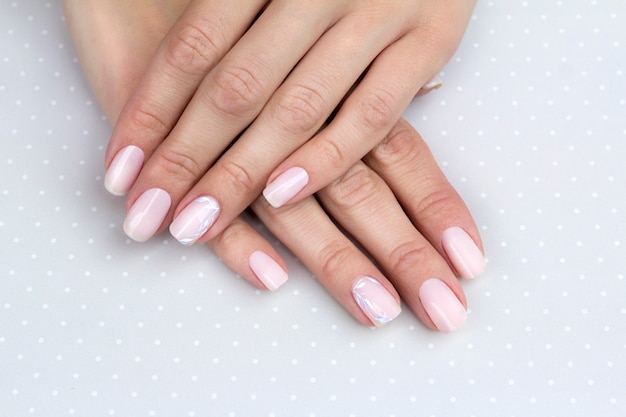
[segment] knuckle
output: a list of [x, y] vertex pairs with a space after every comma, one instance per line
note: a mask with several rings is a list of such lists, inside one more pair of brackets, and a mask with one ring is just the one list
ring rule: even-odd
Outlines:
[[326, 137], [320, 139], [317, 152], [327, 169], [334, 171], [343, 171], [345, 166], [347, 165], [348, 159], [347, 155], [348, 151], [344, 147], [346, 146], [344, 142], [336, 140], [336, 138], [330, 138]]
[[420, 218], [429, 219], [435, 216], [441, 216], [445, 213], [450, 213], [454, 207], [458, 206], [459, 202], [455, 197], [454, 192], [450, 192], [451, 187], [448, 182], [433, 184], [428, 192], [414, 204], [416, 215]]
[[202, 19], [195, 23], [187, 23], [174, 33], [173, 41], [168, 44], [164, 55], [166, 62], [176, 70], [184, 74], [194, 75], [206, 72], [220, 56], [221, 45], [223, 44], [223, 37], [220, 30], [217, 30], [218, 25], [213, 22], [206, 21]]
[[378, 186], [380, 180], [373, 171], [370, 170], [362, 164], [355, 164], [344, 176], [328, 187], [328, 192], [329, 196], [338, 209], [342, 211], [349, 212], [349, 210], [366, 205], [373, 199], [380, 195]]
[[156, 160], [156, 165], [167, 175], [177, 179], [185, 179], [189, 181], [194, 181], [201, 175], [202, 171], [201, 166], [198, 161], [191, 157], [192, 153], [177, 149], [165, 148], [160, 150], [155, 156], [159, 159]]
[[321, 123], [324, 118], [325, 112], [325, 101], [321, 94], [314, 88], [304, 85], [300, 85], [290, 89], [278, 101], [275, 111], [275, 118], [278, 124], [285, 130], [290, 133], [299, 134], [303, 132], [309, 132], [316, 129]]
[[230, 66], [216, 73], [214, 81], [214, 90], [208, 97], [216, 109], [225, 114], [231, 116], [240, 116], [248, 113], [254, 109], [262, 94], [263, 88], [263, 84], [256, 75], [254, 70], [250, 69], [244, 65]]
[[390, 252], [388, 259], [390, 271], [395, 275], [403, 275], [414, 272], [420, 265], [424, 265], [428, 262], [428, 258], [430, 254], [428, 248], [418, 243], [418, 242], [411, 241], [409, 242], [401, 243]]
[[319, 265], [321, 265], [321, 270], [324, 277], [332, 278], [341, 274], [342, 267], [349, 264], [350, 260], [354, 255], [353, 250], [346, 242], [338, 241], [331, 241], [319, 252], [320, 260]]
[[230, 190], [234, 190], [239, 195], [250, 195], [255, 194], [255, 192], [258, 187], [253, 175], [247, 167], [231, 159], [223, 161], [221, 164], [222, 176], [220, 183], [225, 185]]
[[361, 104], [361, 121], [368, 132], [375, 133], [388, 128], [391, 123], [394, 122], [397, 105], [397, 99], [388, 91], [382, 89], [371, 93], [365, 98]]
[[415, 130], [409, 126], [403, 125], [395, 129], [380, 142], [370, 153], [370, 157], [373, 157], [383, 168], [391, 168], [404, 161], [412, 161], [421, 160], [425, 147], [419, 136]]
[[238, 217], [226, 227], [211, 243], [213, 247], [219, 248], [223, 251], [228, 251], [241, 246], [242, 242], [246, 242], [249, 241], [249, 237], [250, 229]]
[[168, 123], [166, 123], [164, 118], [158, 114], [153, 107], [143, 100], [139, 100], [139, 105], [134, 108], [131, 113], [131, 124], [143, 135], [148, 134], [148, 136], [155, 136], [161, 138], [165, 137], [170, 132], [170, 127]]

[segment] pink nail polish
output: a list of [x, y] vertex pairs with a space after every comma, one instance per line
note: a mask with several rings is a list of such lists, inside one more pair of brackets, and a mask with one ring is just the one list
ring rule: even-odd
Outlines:
[[282, 269], [278, 263], [265, 253], [261, 251], [254, 251], [249, 258], [249, 266], [262, 283], [271, 291], [275, 291], [288, 280], [288, 274]]
[[105, 177], [105, 188], [112, 194], [120, 196], [126, 194], [130, 189], [137, 178], [144, 162], [144, 153], [139, 147], [133, 146], [126, 146], [117, 153], [107, 171]]
[[355, 300], [363, 312], [365, 313], [375, 326], [379, 327], [389, 322], [398, 316], [401, 311], [401, 307], [397, 300], [374, 278], [365, 276], [359, 279], [352, 287], [352, 293]]
[[444, 333], [449, 333], [460, 327], [465, 321], [467, 317], [467, 313], [464, 307], [449, 287], [443, 281], [434, 278], [426, 281], [422, 284], [419, 290], [419, 297], [427, 313], [437, 328]]
[[296, 195], [308, 184], [309, 178], [308, 174], [303, 168], [297, 167], [292, 167], [281, 174], [271, 183], [267, 186], [263, 192], [264, 197], [273, 207], [277, 208], [282, 206]]
[[132, 239], [139, 242], [144, 242], [153, 236], [157, 231], [163, 222], [171, 206], [171, 197], [166, 191], [156, 188], [148, 190], [141, 195], [133, 205], [125, 219], [123, 227], [126, 234]]
[[464, 278], [469, 279], [474, 278], [482, 273], [485, 265], [484, 256], [471, 237], [462, 229], [458, 227], [451, 227], [444, 231], [442, 238], [442, 244], [445, 252], [459, 274]]
[[220, 207], [216, 199], [208, 196], [203, 196], [195, 200], [186, 207], [175, 219], [170, 226], [170, 232], [179, 242], [185, 245], [191, 245], [204, 235], [213, 224], [219, 215]]

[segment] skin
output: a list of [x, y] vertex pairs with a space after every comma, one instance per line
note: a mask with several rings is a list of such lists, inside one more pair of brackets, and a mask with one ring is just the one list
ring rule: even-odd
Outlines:
[[[317, 198], [307, 196], [295, 203], [277, 209], [272, 207], [260, 196], [251, 202], [251, 208], [277, 238], [281, 240], [318, 278], [321, 284], [360, 322], [367, 325], [372, 324], [352, 297], [351, 289], [356, 277], [367, 275], [377, 279], [397, 300], [401, 297], [409, 308], [430, 328], [436, 329], [417, 296], [421, 283], [432, 277], [437, 277], [447, 284], [465, 307], [466, 301], [456, 273], [442, 247], [442, 232], [452, 226], [463, 228], [482, 250], [478, 231], [466, 206], [441, 172], [424, 141], [407, 122], [399, 120], [376, 146], [342, 175], [317, 192]], [[129, 8], [124, 0], [65, 0], [68, 25], [80, 60], [95, 95], [110, 121], [115, 124], [132, 90], [138, 88], [160, 43], [167, 35], [185, 8], [185, 2], [175, 1], [137, 0]], [[267, 241], [242, 218], [236, 217], [207, 242], [229, 266], [259, 288], [264, 288], [248, 265], [249, 255], [258, 249], [268, 254], [286, 270], [285, 263]], [[330, 216], [364, 248], [358, 249], [332, 220]], [[367, 255], [375, 259], [381, 269], [372, 263]], [[372, 212], [380, 214], [372, 220]]]
[[389, 133], [412, 98], [447, 62], [460, 42], [474, 5], [472, 0], [317, 0], [313, 1], [215, 0], [191, 0], [184, 10], [179, 1], [174, 6], [181, 15], [164, 37], [149, 65], [120, 114], [106, 152], [106, 167], [110, 166], [115, 155], [130, 144], [143, 150], [145, 163], [127, 198], [128, 210], [146, 190], [159, 187], [171, 197], [172, 205], [161, 227], [165, 228], [196, 198], [212, 196], [220, 206], [220, 216], [198, 242], [211, 240], [258, 197], [263, 189], [289, 168], [300, 167], [308, 173], [308, 184], [287, 203], [296, 202], [316, 192], [341, 176]]

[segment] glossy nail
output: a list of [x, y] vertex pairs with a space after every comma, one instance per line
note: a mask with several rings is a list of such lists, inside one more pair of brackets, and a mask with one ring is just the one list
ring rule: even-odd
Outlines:
[[309, 178], [308, 174], [303, 168], [297, 167], [292, 167], [284, 172], [268, 185], [263, 192], [264, 197], [273, 207], [277, 208], [282, 206], [296, 195], [308, 184]]
[[269, 291], [275, 291], [288, 280], [288, 275], [273, 258], [261, 251], [254, 251], [249, 258], [249, 266], [258, 278], [266, 287]]
[[460, 327], [465, 321], [467, 317], [467, 313], [464, 307], [450, 288], [443, 281], [433, 278], [424, 282], [419, 289], [419, 298], [430, 318], [438, 329], [444, 333], [449, 333]]
[[185, 245], [191, 245], [204, 235], [213, 224], [217, 218], [220, 212], [220, 206], [215, 198], [207, 196], [203, 196], [195, 200], [186, 207], [173, 221], [169, 229], [172, 235], [181, 243]]
[[372, 277], [362, 277], [352, 286], [352, 294], [355, 300], [361, 309], [368, 317], [374, 325], [378, 327], [386, 324], [398, 316], [401, 311], [401, 306], [394, 296], [387, 291], [385, 287]]
[[130, 189], [139, 175], [144, 162], [144, 153], [139, 147], [133, 146], [126, 146], [117, 153], [107, 171], [105, 177], [105, 188], [112, 194], [120, 196], [126, 194]]
[[134, 204], [127, 215], [123, 226], [125, 233], [132, 239], [139, 242], [143, 242], [149, 239], [156, 233], [163, 222], [171, 206], [171, 197], [166, 191], [156, 188], [148, 190], [141, 195]]
[[484, 256], [471, 237], [462, 229], [458, 227], [451, 227], [444, 231], [442, 238], [442, 244], [445, 252], [455, 268], [461, 277], [469, 279], [474, 278], [482, 273], [485, 267]]

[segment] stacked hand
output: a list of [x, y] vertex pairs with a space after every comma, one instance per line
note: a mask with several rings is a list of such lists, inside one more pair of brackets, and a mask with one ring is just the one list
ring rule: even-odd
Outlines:
[[[128, 194], [125, 232], [142, 242], [169, 225], [171, 233], [184, 244], [207, 242], [236, 271], [256, 285], [274, 290], [286, 281], [285, 265], [273, 248], [238, 215], [249, 205], [270, 230], [310, 268], [320, 281], [361, 323], [383, 325], [400, 313], [400, 297], [429, 326], [448, 333], [465, 321], [466, 302], [456, 276], [471, 278], [482, 272], [483, 260], [479, 236], [468, 210], [440, 171], [422, 139], [401, 117], [401, 112], [422, 87], [432, 88], [437, 82], [429, 82], [450, 57], [460, 40], [474, 2], [457, 0], [339, 1], [264, 1], [200, 0], [140, 1], [66, 0], [67, 19], [85, 72], [100, 103], [115, 127], [107, 152], [106, 187], [115, 194]], [[333, 220], [362, 245], [384, 273], [338, 229]]]

